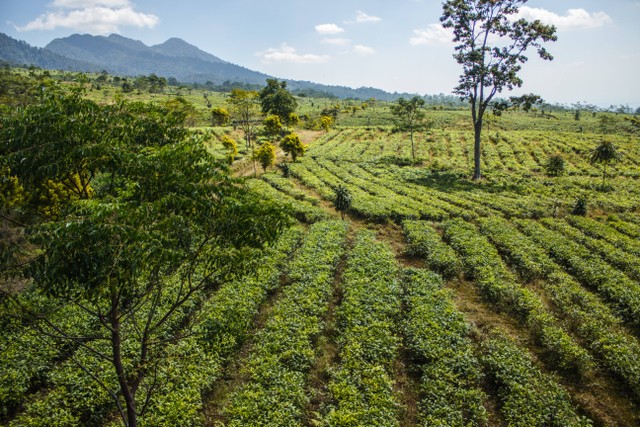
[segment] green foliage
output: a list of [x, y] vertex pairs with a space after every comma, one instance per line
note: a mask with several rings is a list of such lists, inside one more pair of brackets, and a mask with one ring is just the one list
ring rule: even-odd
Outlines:
[[296, 133], [292, 133], [285, 136], [280, 143], [281, 148], [285, 153], [290, 154], [294, 162], [300, 157], [304, 156], [307, 146], [303, 144], [299, 137]]
[[[577, 335], [593, 353], [599, 356], [607, 367], [630, 386], [636, 396], [640, 394], [640, 357], [640, 344], [621, 327], [620, 322], [609, 308], [593, 293], [585, 289], [551, 259], [546, 250], [515, 229], [514, 225], [503, 219], [489, 218], [481, 221], [482, 232], [487, 235], [520, 275], [528, 280], [537, 280], [555, 306], [569, 321], [573, 333]], [[558, 221], [546, 220], [545, 225], [566, 231], [570, 228]], [[583, 219], [572, 217], [574, 224]], [[545, 238], [551, 237], [549, 233]]]
[[582, 196], [578, 197], [573, 208], [571, 212], [572, 215], [585, 216], [587, 215], [588, 209], [588, 200], [585, 196]]
[[545, 168], [548, 175], [553, 176], [562, 176], [565, 172], [565, 161], [561, 154], [555, 154], [550, 156], [548, 160]]
[[[46, 295], [80, 305], [89, 313], [94, 313], [98, 338], [70, 337], [65, 330], [52, 328], [52, 333], [64, 341], [83, 344], [83, 356], [73, 359], [95, 376], [104, 370], [113, 376], [103, 381], [96, 399], [105, 405], [117, 398], [129, 425], [135, 424], [136, 390], [152, 365], [161, 362], [166, 345], [179, 340], [180, 335], [164, 335], [203, 291], [216, 283], [223, 283], [238, 277], [266, 244], [274, 239], [289, 220], [274, 204], [259, 202], [258, 197], [227, 176], [226, 169], [209, 155], [200, 139], [184, 139], [186, 132], [181, 126], [185, 114], [152, 106], [122, 104], [102, 107], [80, 98], [79, 94], [45, 93], [37, 103], [3, 119], [11, 127], [2, 129], [4, 157], [20, 180], [34, 189], [45, 184], [48, 205], [64, 205], [64, 210], [48, 213], [52, 220], [31, 225], [27, 229], [31, 244], [40, 249], [41, 255], [28, 264], [25, 273]], [[22, 150], [38, 145], [37, 154], [24, 161]], [[92, 378], [76, 381], [80, 388], [93, 383]], [[65, 202], [59, 198], [71, 189], [77, 201], [71, 196]], [[135, 325], [146, 325], [144, 331], [134, 333]], [[141, 398], [141, 412], [148, 399]]]
[[403, 98], [398, 99], [397, 104], [392, 105], [390, 109], [396, 120], [396, 130], [409, 132], [410, 136], [412, 151], [412, 159], [415, 160], [414, 132], [421, 130], [427, 127], [427, 125], [424, 121], [426, 115], [423, 109], [425, 104], [425, 100], [415, 95], [412, 99], [406, 100]]
[[348, 189], [342, 186], [336, 187], [334, 202], [333, 202], [335, 209], [341, 213], [342, 219], [344, 219], [344, 214], [350, 210], [352, 202], [352, 198], [351, 194]]
[[422, 375], [420, 386], [422, 399], [420, 403], [421, 425], [464, 426], [481, 426], [486, 424], [487, 416], [483, 403], [486, 397], [479, 386], [481, 375], [479, 362], [474, 355], [471, 341], [468, 337], [469, 329], [461, 312], [456, 309], [450, 290], [443, 289], [441, 278], [435, 274], [425, 270], [409, 269], [403, 272], [405, 319], [403, 323], [407, 343], [410, 351], [420, 367]]
[[305, 392], [305, 380], [315, 358], [314, 341], [322, 331], [324, 324], [322, 319], [326, 312], [332, 293], [333, 276], [338, 262], [343, 253], [346, 240], [346, 226], [343, 222], [332, 221], [314, 224], [289, 268], [290, 283], [285, 288], [264, 328], [257, 333], [253, 350], [248, 360], [242, 369], [243, 375], [250, 379], [234, 392], [224, 412], [227, 426], [272, 425], [276, 419], [279, 426], [299, 426], [302, 422], [303, 410], [309, 399]]
[[331, 116], [323, 115], [320, 118], [320, 126], [325, 132], [329, 132], [330, 128], [334, 125], [335, 121], [335, 118]]
[[501, 309], [525, 320], [533, 334], [548, 352], [550, 357], [560, 368], [582, 372], [590, 370], [593, 366], [592, 358], [560, 325], [556, 318], [548, 310], [539, 296], [530, 290], [518, 284], [516, 279], [503, 262], [496, 248], [483, 236], [479, 234], [474, 226], [458, 219], [445, 223], [445, 237], [453, 247], [462, 257], [467, 277], [475, 281], [486, 299], [499, 305]]
[[266, 141], [259, 146], [255, 151], [253, 155], [253, 159], [259, 162], [265, 173], [269, 166], [271, 166], [274, 164], [276, 155], [275, 151], [275, 147], [270, 142]]
[[328, 387], [333, 398], [333, 402], [325, 419], [326, 424], [332, 426], [353, 426], [360, 425], [397, 426], [398, 404], [394, 396], [392, 379], [393, 362], [400, 345], [400, 338], [394, 333], [396, 320], [400, 313], [400, 287], [397, 281], [398, 268], [393, 253], [388, 245], [376, 242], [374, 234], [368, 230], [361, 230], [357, 235], [342, 277], [344, 293], [338, 315], [340, 327], [339, 351], [341, 363], [332, 373]]
[[283, 130], [283, 126], [280, 117], [276, 115], [270, 115], [265, 118], [263, 122], [265, 129], [265, 134], [272, 137], [279, 136]]
[[407, 253], [412, 256], [416, 256], [424, 258], [430, 268], [442, 274], [444, 277], [451, 278], [458, 276], [462, 271], [462, 265], [454, 250], [443, 242], [440, 236], [433, 227], [424, 221], [405, 220], [402, 224], [405, 237], [407, 244]]
[[576, 426], [587, 427], [592, 425], [591, 421], [576, 414], [568, 394], [552, 377], [541, 372], [530, 357], [512, 340], [503, 334], [496, 331], [484, 344], [482, 350], [482, 360], [498, 388], [498, 392], [502, 402], [501, 413], [511, 426], [552, 426], [561, 427]]
[[[249, 187], [263, 198], [281, 204], [286, 211], [291, 213], [296, 218], [300, 221], [310, 224], [329, 219], [328, 213], [318, 206], [318, 201], [296, 189], [290, 181], [284, 178], [278, 182], [274, 182], [274, 177], [270, 174], [263, 174], [261, 179], [252, 179], [247, 182]], [[286, 180], [286, 184], [282, 182]], [[267, 178], [269, 183], [266, 182]]]
[[230, 115], [228, 110], [221, 107], [216, 107], [211, 110], [211, 122], [212, 126], [225, 126], [229, 124], [230, 119]]
[[604, 134], [610, 134], [614, 133], [617, 127], [616, 119], [614, 115], [604, 113], [599, 115], [597, 120], [600, 132]]
[[632, 127], [632, 129], [636, 132], [640, 131], [640, 117], [638, 116], [635, 116], [631, 117], [625, 117], [625, 120], [629, 122]]
[[300, 122], [300, 118], [298, 114], [292, 112], [289, 115], [287, 122], [289, 126], [297, 126]]
[[259, 95], [260, 102], [263, 114], [271, 114], [279, 117], [282, 123], [288, 124], [292, 124], [291, 119], [293, 118], [292, 113], [294, 113], [298, 105], [298, 103], [294, 96], [288, 91], [286, 81], [279, 81], [276, 79], [267, 79], [267, 84], [262, 90]]
[[[563, 266], [579, 281], [590, 288], [595, 290], [603, 296], [626, 322], [637, 327], [640, 322], [640, 286], [621, 272], [614, 268], [592, 251], [577, 243], [565, 238], [537, 223], [530, 221], [516, 221], [520, 228], [535, 242], [549, 251], [550, 256]], [[579, 221], [579, 217], [572, 217], [574, 221]]]
[[187, 100], [183, 96], [179, 96], [174, 98], [167, 101], [165, 105], [169, 110], [171, 114], [178, 114], [184, 117], [184, 121], [186, 125], [190, 126], [194, 126], [196, 124], [197, 112], [195, 107]]
[[234, 122], [238, 123], [244, 132], [246, 141], [247, 148], [253, 147], [253, 137], [258, 125], [257, 117], [259, 113], [259, 96], [258, 92], [239, 89], [233, 89], [227, 99], [227, 102], [230, 108], [230, 112]]
[[603, 180], [602, 187], [605, 188], [606, 176], [606, 171], [608, 164], [613, 163], [619, 162], [622, 156], [618, 151], [613, 143], [609, 141], [602, 140], [596, 148], [592, 152], [590, 158], [590, 162], [593, 164], [598, 163], [603, 165]]
[[[471, 102], [475, 139], [473, 180], [481, 179], [480, 162], [480, 141], [484, 114], [494, 96], [505, 89], [510, 90], [516, 87], [521, 87], [523, 82], [518, 75], [523, 63], [527, 61], [526, 50], [530, 47], [536, 48], [540, 58], [551, 61], [552, 57], [541, 44], [545, 42], [557, 40], [555, 27], [542, 24], [539, 20], [530, 23], [524, 19], [510, 19], [518, 13], [520, 5], [526, 3], [526, 0], [498, 0], [494, 1], [476, 0], [448, 0], [443, 5], [442, 24], [444, 28], [452, 29], [456, 45], [454, 57], [463, 70], [454, 93]], [[501, 44], [494, 46], [493, 42], [499, 39]]]
[[7, 67], [2, 66], [0, 69], [0, 106], [14, 106], [23, 105], [29, 101], [37, 92], [38, 86], [43, 86], [43, 81], [39, 85], [31, 79]]
[[19, 206], [23, 203], [25, 197], [24, 190], [17, 177], [11, 174], [10, 168], [5, 166], [0, 171], [0, 213], [13, 209]]
[[289, 178], [290, 176], [290, 169], [288, 164], [286, 163], [282, 163], [278, 165], [278, 166], [284, 178]]
[[221, 139], [222, 144], [224, 148], [227, 153], [227, 163], [232, 164], [238, 154], [238, 150], [236, 141], [232, 138], [227, 135], [223, 135]]

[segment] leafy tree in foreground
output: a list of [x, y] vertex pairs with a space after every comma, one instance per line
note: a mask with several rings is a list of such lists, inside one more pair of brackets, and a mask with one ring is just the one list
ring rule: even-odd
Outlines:
[[347, 211], [351, 208], [352, 198], [351, 194], [347, 188], [343, 186], [338, 186], [335, 191], [335, 196], [334, 205], [335, 209], [341, 213], [341, 219], [344, 220], [344, 216]]
[[592, 151], [592, 154], [589, 161], [593, 164], [598, 163], [603, 164], [603, 180], [602, 187], [605, 188], [606, 178], [606, 173], [607, 167], [609, 163], [615, 163], [621, 159], [621, 155], [611, 141], [603, 141]]
[[391, 106], [391, 112], [396, 118], [396, 129], [400, 131], [405, 131], [409, 132], [412, 151], [412, 159], [415, 160], [414, 132], [418, 131], [426, 127], [424, 120], [426, 115], [423, 109], [425, 104], [425, 100], [415, 95], [412, 99], [406, 100], [403, 98], [399, 98], [396, 104]]
[[[33, 221], [25, 227], [29, 242], [37, 251], [21, 272], [33, 284], [26, 291], [48, 295], [53, 306], [42, 312], [23, 306], [19, 296], [5, 298], [22, 307], [30, 325], [36, 329], [43, 340], [71, 351], [69, 357], [112, 398], [125, 426], [135, 427], [154, 393], [162, 386], [156, 375], [168, 348], [190, 333], [190, 308], [222, 284], [240, 276], [250, 269], [263, 246], [271, 242], [288, 223], [287, 217], [275, 206], [261, 200], [227, 175], [226, 168], [209, 154], [200, 140], [188, 138], [179, 120], [166, 120], [168, 112], [158, 107], [121, 104], [115, 107], [102, 107], [73, 95], [47, 94], [33, 106], [18, 110], [3, 118], [0, 129], [3, 168], [11, 167], [9, 176], [15, 176], [28, 191], [47, 179], [65, 180], [72, 172], [94, 177], [94, 192], [68, 202], [59, 220]], [[95, 327], [87, 337], [67, 330], [67, 323], [53, 324], [50, 310], [76, 304]], [[77, 349], [92, 357], [76, 358], [72, 349]], [[25, 152], [30, 152], [29, 162], [20, 165]]]
[[481, 179], [480, 161], [481, 153], [481, 136], [484, 114], [494, 96], [505, 89], [509, 90], [521, 86], [523, 82], [517, 75], [526, 59], [525, 52], [530, 47], [536, 47], [541, 59], [550, 60], [553, 58], [540, 43], [557, 40], [555, 27], [544, 25], [539, 21], [529, 22], [523, 19], [515, 19], [519, 6], [528, 0], [448, 0], [443, 5], [442, 26], [453, 30], [456, 53], [453, 58], [464, 68], [454, 93], [470, 102], [472, 119], [474, 128], [474, 180]]

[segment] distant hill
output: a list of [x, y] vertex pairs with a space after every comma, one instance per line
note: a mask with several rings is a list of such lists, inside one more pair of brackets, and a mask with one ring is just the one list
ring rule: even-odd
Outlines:
[[46, 69], [59, 69], [72, 71], [93, 72], [101, 71], [98, 66], [89, 62], [79, 61], [44, 49], [33, 47], [23, 41], [16, 40], [0, 32], [0, 61], [2, 61], [19, 66], [26, 65], [34, 65]]
[[[235, 82], [264, 85], [266, 79], [273, 77], [223, 60], [192, 45], [178, 38], [172, 38], [161, 44], [153, 46], [147, 46], [142, 42], [114, 34], [109, 36], [75, 35], [53, 40], [43, 49], [33, 47], [22, 41], [16, 40], [0, 32], [0, 59], [17, 65], [34, 65], [43, 68], [91, 72], [97, 72], [105, 70], [111, 74], [125, 76], [134, 76], [154, 74], [167, 78], [172, 77], [185, 84], [211, 82], [215, 85], [220, 85], [226, 82]], [[348, 98], [394, 100], [401, 96], [409, 97], [413, 95], [390, 93], [374, 88], [363, 88], [355, 89], [343, 86], [331, 86], [305, 81], [287, 80], [290, 89], [298, 92], [323, 93], [343, 99]]]
[[80, 61], [96, 64], [113, 74], [131, 76], [154, 74], [165, 77], [173, 77], [182, 82], [189, 83], [203, 83], [210, 81], [218, 85], [228, 80], [249, 83], [263, 84], [269, 76], [237, 65], [231, 64], [201, 50], [179, 39], [173, 38], [162, 44], [150, 47], [139, 41], [113, 34], [109, 36], [74, 35], [52, 41], [43, 49]]

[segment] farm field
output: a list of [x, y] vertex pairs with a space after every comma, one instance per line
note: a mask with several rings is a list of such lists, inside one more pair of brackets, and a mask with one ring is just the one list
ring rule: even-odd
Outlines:
[[[383, 330], [387, 340], [383, 347], [396, 352], [390, 373], [384, 362], [375, 387], [385, 386], [397, 403], [362, 425], [578, 425], [631, 425], [638, 422], [638, 402], [640, 285], [637, 265], [639, 208], [638, 180], [640, 152], [637, 138], [615, 135], [616, 146], [625, 152], [625, 161], [617, 166], [609, 188], [600, 189], [601, 171], [588, 162], [589, 153], [603, 135], [529, 130], [499, 130], [484, 140], [484, 181], [477, 185], [466, 178], [472, 162], [468, 131], [434, 130], [420, 135], [417, 151], [420, 165], [412, 166], [406, 137], [383, 127], [340, 127], [314, 140], [305, 156], [290, 164], [288, 179], [279, 172], [268, 172], [248, 182], [264, 195], [285, 201], [301, 220], [311, 222], [332, 214], [331, 203], [339, 186], [347, 188], [352, 196], [350, 216], [357, 243], [360, 228], [374, 230], [381, 245], [390, 245], [396, 255], [395, 280], [386, 280], [397, 296], [376, 310], [393, 310], [397, 325]], [[331, 394], [346, 351], [351, 352], [338, 314], [338, 328], [329, 327], [338, 347], [330, 349], [337, 367], [325, 372], [329, 385], [321, 385], [324, 406], [314, 402], [314, 420], [331, 425], [353, 425], [344, 420], [363, 420], [387, 406], [380, 401], [375, 405], [351, 402], [342, 413], [338, 398]], [[567, 174], [557, 177], [545, 175], [547, 158], [558, 152], [567, 160]], [[358, 375], [343, 393], [366, 400], [369, 392]], [[588, 217], [571, 215], [578, 198], [588, 199]], [[371, 280], [386, 273], [368, 269], [369, 293], [377, 286]], [[342, 272], [338, 291], [348, 293], [352, 286]], [[318, 354], [324, 370], [327, 363], [322, 347], [326, 338], [321, 336]], [[414, 298], [426, 305], [413, 308]], [[347, 252], [347, 263], [358, 255]]]
[[[556, 113], [554, 120], [535, 113], [510, 112], [483, 132], [483, 181], [471, 182], [473, 142], [466, 111], [427, 110], [433, 128], [416, 134], [416, 160], [412, 159], [407, 134], [396, 132], [388, 124], [387, 104], [341, 116], [328, 132], [298, 129], [309, 149], [294, 162], [279, 151], [277, 163], [289, 166], [256, 173], [243, 149], [231, 167], [253, 193], [282, 205], [297, 221], [261, 257], [249, 275], [200, 294], [160, 331], [168, 337], [192, 321], [192, 333], [167, 349], [152, 378], [141, 382], [145, 411], [139, 416], [139, 426], [629, 426], [640, 424], [640, 138], [620, 128], [616, 133], [600, 133], [595, 115], [576, 122], [570, 113]], [[0, 306], [0, 426], [121, 426], [113, 400], [100, 383], [117, 389], [117, 377], [107, 362], [95, 359], [85, 347], [52, 349], [30, 326], [11, 316], [10, 307]], [[77, 335], [89, 335], [99, 326], [84, 312], [37, 293], [23, 292], [19, 303], [34, 310], [45, 310]], [[230, 127], [209, 127], [200, 116], [190, 129], [206, 135], [206, 149], [224, 159], [223, 136], [234, 138], [242, 146], [242, 133]], [[607, 168], [607, 185], [602, 187], [602, 169], [589, 162], [590, 153], [603, 138], [612, 141], [623, 155], [621, 161]], [[332, 205], [338, 187], [346, 188], [353, 199], [344, 221]], [[548, 176], [547, 160], [558, 153], [565, 161], [565, 174]], [[311, 112], [331, 102], [305, 99], [302, 106]], [[586, 201], [587, 215], [574, 215], [579, 200]], [[93, 367], [91, 374], [78, 368], [80, 361]], [[210, 98], [224, 103], [222, 94]]]

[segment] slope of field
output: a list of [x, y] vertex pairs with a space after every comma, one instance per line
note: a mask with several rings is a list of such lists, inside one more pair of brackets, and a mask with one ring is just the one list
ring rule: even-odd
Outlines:
[[[194, 334], [170, 348], [154, 378], [162, 384], [150, 398], [139, 423], [145, 426], [628, 426], [640, 424], [640, 140], [632, 135], [595, 133], [593, 120], [580, 133], [568, 119], [557, 124], [563, 131], [551, 132], [548, 120], [539, 125], [521, 113], [500, 129], [487, 131], [483, 146], [483, 181], [476, 183], [468, 179], [472, 163], [472, 135], [460, 124], [461, 112], [436, 112], [439, 126], [416, 136], [417, 161], [412, 160], [407, 136], [384, 126], [351, 126], [306, 136], [310, 146], [305, 156], [289, 164], [289, 176], [272, 171], [247, 180], [247, 185], [265, 198], [279, 200], [300, 222], [267, 251], [253, 275], [198, 297], [171, 327], [178, 328], [184, 318], [194, 319]], [[96, 378], [77, 368], [76, 360], [92, 360], [81, 347], [52, 351], [34, 331], [17, 322], [4, 321], [0, 337], [0, 425], [13, 426], [118, 426], [113, 400], [95, 380], [113, 386], [116, 382], [107, 362], [92, 364]], [[24, 306], [48, 307], [56, 320], [67, 319], [67, 328], [86, 336], [94, 327], [85, 315], [44, 297], [23, 294]], [[602, 169], [589, 163], [590, 151], [603, 139], [612, 140], [623, 154], [622, 161], [608, 168], [608, 187], [602, 187]], [[338, 186], [348, 188], [353, 204], [344, 222], [331, 206]], [[566, 174], [552, 178], [545, 173], [548, 157], [559, 153], [566, 162]], [[218, 140], [225, 134], [240, 139], [238, 131], [211, 129], [210, 149], [222, 153]], [[587, 199], [588, 216], [571, 214], [580, 198]], [[245, 157], [237, 160], [235, 170], [253, 173]]]
[[[437, 320], [411, 319], [413, 291], [406, 287], [398, 327], [388, 334], [386, 349], [398, 349], [397, 334], [400, 330], [403, 351], [409, 351], [408, 369], [413, 377], [414, 394], [408, 393], [401, 372], [387, 387], [397, 387], [396, 403], [405, 411], [391, 411], [374, 425], [431, 425], [444, 418], [443, 425], [587, 425], [625, 426], [639, 423], [640, 379], [640, 286], [636, 258], [639, 253], [638, 228], [640, 205], [640, 145], [637, 138], [587, 133], [504, 130], [488, 134], [483, 146], [484, 181], [472, 184], [467, 178], [473, 160], [469, 132], [436, 129], [418, 137], [418, 164], [413, 167], [406, 137], [383, 127], [348, 127], [331, 131], [315, 141], [305, 156], [289, 166], [292, 178], [269, 172], [257, 180], [273, 198], [296, 198], [317, 208], [330, 204], [339, 185], [347, 188], [353, 197], [350, 215], [354, 225], [374, 229], [395, 248], [399, 264], [419, 265], [418, 276], [430, 270], [445, 275], [447, 291], [419, 310], [438, 311], [438, 305], [446, 302], [463, 320], [460, 338], [439, 337]], [[609, 139], [624, 153], [623, 161], [610, 169], [607, 188], [601, 188], [602, 170], [589, 162], [590, 151], [604, 138]], [[328, 425], [358, 425], [368, 411], [349, 417], [339, 410], [341, 397], [328, 399], [328, 418], [317, 416]], [[556, 177], [546, 176], [546, 163], [551, 155], [561, 154], [566, 162], [566, 174]], [[470, 364], [460, 372], [441, 371], [449, 358], [465, 354]], [[441, 354], [434, 346], [416, 343], [415, 321], [425, 326], [424, 339], [445, 343]], [[588, 200], [588, 218], [571, 215], [577, 200], [584, 197]], [[428, 292], [430, 279], [423, 279], [417, 292]], [[366, 393], [354, 390], [347, 395], [364, 397]], [[426, 347], [430, 356], [412, 353]], [[374, 293], [375, 283], [370, 277], [368, 290]], [[468, 342], [470, 350], [464, 350], [457, 341]], [[344, 356], [335, 357], [339, 372]], [[466, 409], [458, 409], [464, 392]], [[465, 384], [464, 390], [455, 391], [456, 384]], [[371, 277], [385, 274], [371, 270]], [[451, 385], [444, 378], [456, 378]], [[342, 286], [353, 286], [343, 279]]]

